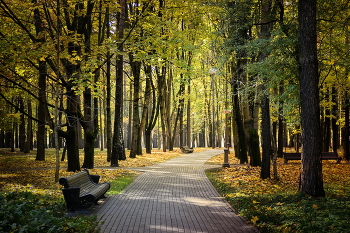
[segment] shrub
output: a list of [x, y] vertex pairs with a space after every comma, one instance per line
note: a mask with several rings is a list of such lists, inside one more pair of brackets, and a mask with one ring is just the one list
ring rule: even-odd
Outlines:
[[0, 194], [0, 200], [1, 204], [0, 209], [0, 232], [11, 232], [15, 233], [20, 232], [79, 232], [85, 233], [88, 232], [96, 232], [96, 217], [92, 216], [85, 216], [67, 217], [66, 212], [66, 207], [63, 199], [59, 199], [46, 195], [34, 194], [30, 192], [12, 192], [10, 193]]

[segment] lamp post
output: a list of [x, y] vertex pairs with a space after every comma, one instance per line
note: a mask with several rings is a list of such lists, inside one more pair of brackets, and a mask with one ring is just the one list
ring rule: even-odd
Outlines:
[[214, 105], [215, 96], [214, 91], [215, 93], [215, 85], [214, 87], [215, 81], [215, 74], [217, 73], [217, 69], [213, 67], [214, 68], [210, 68], [209, 73], [211, 77], [211, 82], [212, 100], [212, 148], [214, 149], [216, 147], [215, 142], [216, 142], [215, 131], [215, 103]]

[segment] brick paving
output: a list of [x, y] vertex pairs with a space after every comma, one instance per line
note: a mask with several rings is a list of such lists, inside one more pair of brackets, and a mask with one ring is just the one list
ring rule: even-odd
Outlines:
[[204, 171], [209, 168], [214, 168], [219, 166], [203, 164], [211, 157], [224, 152], [221, 150], [210, 150], [203, 152], [188, 154], [181, 157], [170, 160], [160, 164], [147, 167], [134, 169], [143, 172], [129, 186], [118, 195], [109, 195], [103, 204], [93, 212], [101, 223], [101, 232], [105, 233], [109, 232], [126, 233], [161, 233], [165, 232], [204, 233], [231, 233], [258, 232], [255, 228], [250, 225], [243, 219], [235, 214], [231, 207], [218, 193], [207, 178]]

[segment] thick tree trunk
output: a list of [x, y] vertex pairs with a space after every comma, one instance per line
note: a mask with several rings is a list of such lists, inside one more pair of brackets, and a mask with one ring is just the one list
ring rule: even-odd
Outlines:
[[237, 89], [238, 89], [237, 84], [238, 82], [235, 81], [232, 88], [234, 94], [233, 95], [233, 102], [235, 117], [235, 124], [237, 132], [237, 135], [239, 143], [238, 147], [239, 151], [235, 151], [236, 157], [240, 159], [240, 163], [243, 164], [248, 162], [246, 144], [246, 140], [243, 123], [241, 114], [240, 107], [239, 99]]
[[78, 131], [80, 127], [80, 125], [78, 121], [79, 97], [74, 93], [76, 92], [70, 91], [68, 89], [69, 96], [67, 96], [67, 120], [68, 122], [67, 133], [65, 134], [67, 146], [68, 171], [73, 171], [71, 172], [79, 171], [80, 169], [79, 149], [78, 145], [79, 145], [78, 141], [79, 141]]
[[317, 51], [316, 16], [316, 0], [299, 0], [298, 6], [299, 16], [299, 60], [300, 82], [301, 119], [302, 123], [302, 133], [303, 137], [302, 144], [302, 162], [300, 180], [300, 192], [307, 194], [313, 197], [325, 196], [325, 192], [323, 187], [321, 155], [320, 120], [319, 92], [318, 88], [319, 80], [318, 68]]
[[[268, 90], [266, 90], [267, 86], [263, 83], [261, 87], [264, 93], [262, 97], [262, 104], [261, 108], [262, 114], [262, 128], [261, 132], [262, 138], [262, 164], [260, 176], [262, 179], [266, 179], [270, 177], [270, 167], [271, 153], [271, 135], [271, 126], [270, 107]], [[260, 33], [259, 37], [263, 39], [269, 39], [271, 35], [272, 26], [271, 19], [274, 17], [272, 13], [272, 0], [263, 0], [261, 7], [261, 21], [265, 24], [261, 25]], [[261, 53], [260, 52], [260, 56], [259, 60], [263, 61], [269, 55], [265, 51]], [[277, 174], [274, 175], [277, 176]]]
[[134, 55], [130, 54], [130, 61], [134, 79], [134, 83], [133, 88], [134, 90], [133, 101], [132, 130], [132, 145], [130, 149], [130, 153], [129, 157], [132, 158], [136, 158], [136, 155], [139, 155], [139, 144], [141, 143], [140, 138], [141, 135], [139, 135], [140, 130], [140, 119], [139, 112], [140, 90], [140, 76], [141, 62], [139, 61], [134, 61], [133, 56]]
[[82, 167], [84, 168], [93, 169], [94, 167], [94, 148], [96, 133], [95, 134], [94, 117], [94, 112], [92, 102], [92, 97], [91, 90], [90, 88], [86, 88], [84, 92], [84, 120], [83, 125], [84, 123], [84, 161]]

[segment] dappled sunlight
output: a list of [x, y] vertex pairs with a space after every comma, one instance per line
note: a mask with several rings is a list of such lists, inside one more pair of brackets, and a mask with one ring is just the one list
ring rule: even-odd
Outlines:
[[216, 198], [217, 199], [219, 200], [214, 200], [215, 198], [206, 198], [190, 197], [185, 197], [183, 200], [192, 204], [200, 206], [205, 206], [218, 207], [222, 207], [227, 205], [220, 199], [222, 198]]

